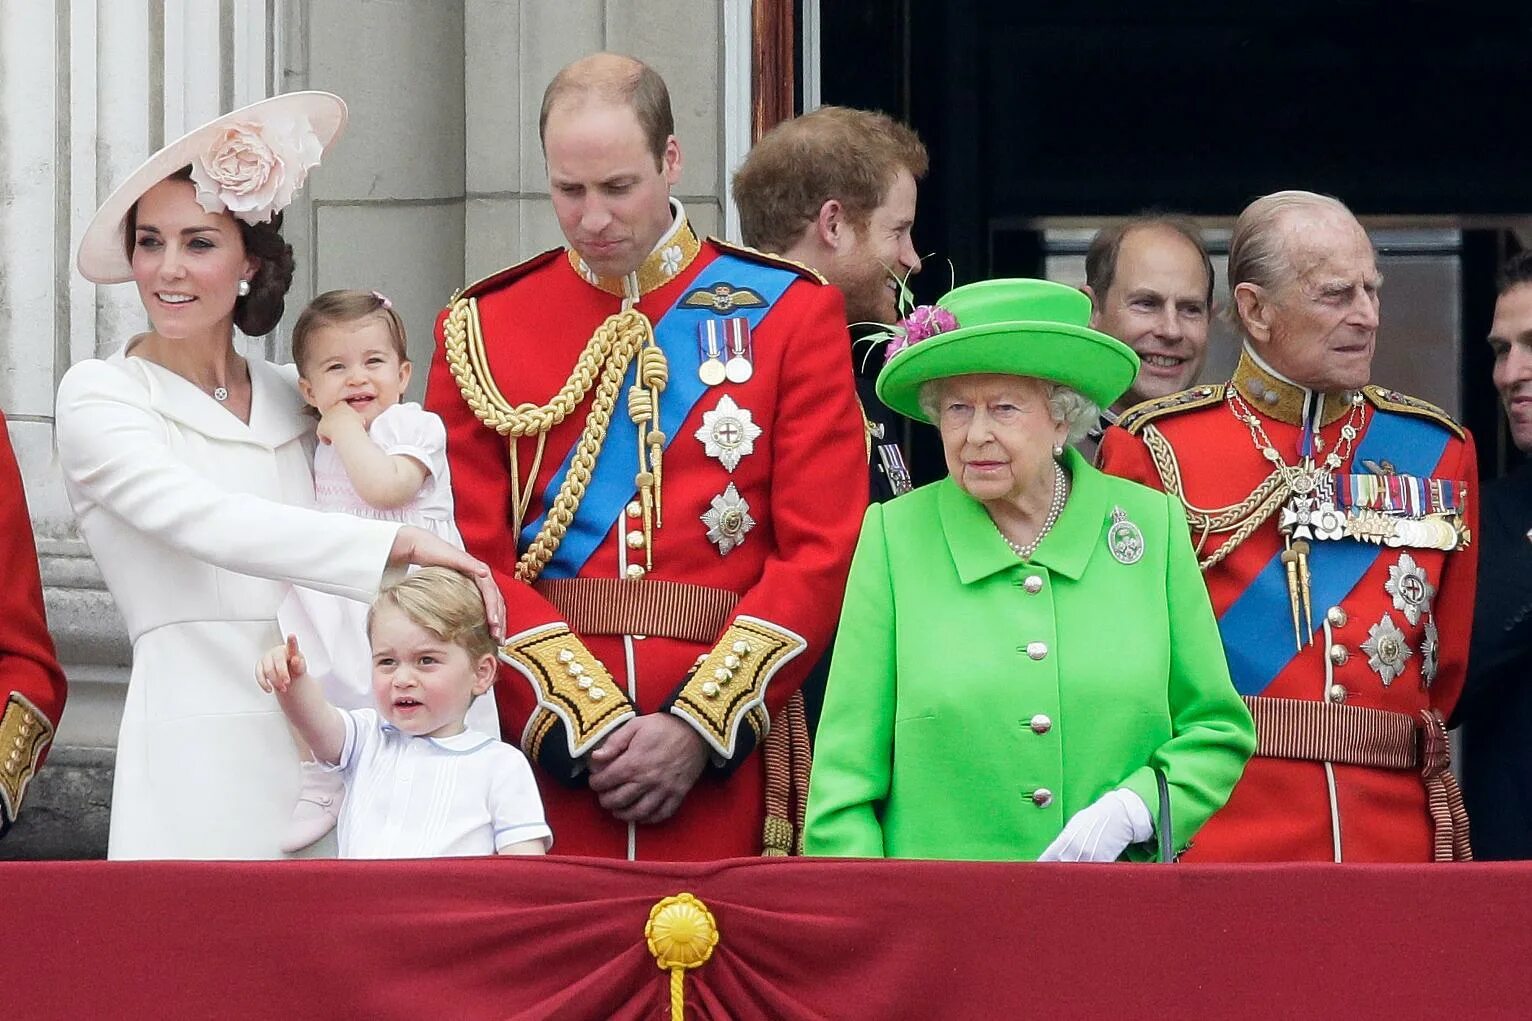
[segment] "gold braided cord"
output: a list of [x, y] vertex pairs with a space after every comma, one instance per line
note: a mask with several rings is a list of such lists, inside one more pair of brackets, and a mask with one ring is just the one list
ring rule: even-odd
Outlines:
[[567, 381], [548, 403], [540, 406], [528, 402], [513, 406], [501, 394], [489, 369], [481, 331], [476, 299], [471, 297], [453, 302], [443, 329], [445, 356], [465, 402], [479, 420], [502, 435], [534, 436], [548, 432], [571, 414], [588, 395], [604, 364], [613, 354], [611, 333], [614, 320], [626, 321], [633, 317], [646, 320], [640, 313], [623, 312], [608, 318], [587, 343]]
[[1147, 424], [1142, 435], [1165, 490], [1180, 499], [1192, 530], [1198, 534], [1197, 549], [1199, 557], [1211, 533], [1233, 532], [1212, 554], [1199, 559], [1199, 566], [1204, 572], [1224, 559], [1280, 508], [1287, 494], [1284, 480], [1279, 470], [1274, 470], [1251, 493], [1238, 503], [1221, 508], [1205, 509], [1194, 506], [1186, 499], [1179, 465], [1172, 447], [1157, 427]]
[[[518, 529], [530, 498], [547, 432], [566, 419], [594, 388], [594, 397], [566, 475], [546, 513], [542, 527], [517, 560], [516, 578], [529, 583], [535, 580], [560, 546], [588, 487], [596, 459], [605, 440], [627, 368], [638, 356], [640, 369], [629, 399], [629, 412], [638, 428], [640, 469], [635, 480], [645, 509], [645, 564], [652, 568], [652, 535], [648, 511], [658, 505], [658, 452], [665, 436], [658, 429], [659, 393], [668, 381], [668, 368], [647, 316], [628, 308], [607, 318], [595, 331], [566, 382], [548, 403], [511, 405], [500, 392], [490, 373], [475, 298], [453, 302], [443, 328], [445, 357], [466, 404], [479, 420], [499, 434], [510, 437], [514, 515]], [[529, 435], [539, 440], [532, 476], [523, 483], [515, 453], [516, 439]]]

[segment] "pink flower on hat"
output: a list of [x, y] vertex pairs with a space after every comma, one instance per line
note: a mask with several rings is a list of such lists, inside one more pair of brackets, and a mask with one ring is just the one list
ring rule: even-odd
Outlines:
[[200, 206], [209, 213], [227, 211], [248, 224], [266, 222], [290, 203], [294, 194], [302, 185], [310, 168], [319, 164], [323, 147], [306, 118], [273, 118], [261, 123], [236, 122], [220, 129], [205, 149], [192, 162], [192, 176]]
[[951, 312], [936, 305], [921, 305], [914, 308], [892, 328], [885, 349], [885, 362], [892, 359], [897, 354], [911, 345], [937, 335], [957, 329], [959, 325]]

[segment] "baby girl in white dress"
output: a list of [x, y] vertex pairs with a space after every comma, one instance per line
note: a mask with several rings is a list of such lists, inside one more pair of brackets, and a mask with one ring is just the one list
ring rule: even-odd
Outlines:
[[[419, 526], [461, 548], [462, 541], [455, 524], [444, 427], [438, 416], [401, 399], [411, 377], [403, 323], [387, 298], [375, 291], [341, 290], [322, 293], [301, 313], [293, 332], [293, 350], [302, 397], [321, 414], [313, 466], [317, 508]], [[372, 657], [366, 629], [367, 604], [295, 586], [279, 610], [278, 620], [284, 634], [296, 635], [307, 658], [308, 673], [317, 680], [327, 700], [342, 710], [371, 707]], [[334, 828], [344, 790], [338, 774], [322, 770], [306, 747], [301, 749], [303, 783], [282, 848], [290, 852], [307, 846]], [[468, 709], [467, 726], [498, 739], [499, 726], [492, 692], [487, 692]]]

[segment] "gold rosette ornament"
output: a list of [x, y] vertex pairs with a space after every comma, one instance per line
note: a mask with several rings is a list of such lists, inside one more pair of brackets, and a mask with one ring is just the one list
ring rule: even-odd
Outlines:
[[684, 975], [687, 970], [698, 968], [709, 960], [720, 938], [715, 919], [704, 903], [689, 893], [663, 898], [652, 909], [644, 930], [647, 945], [659, 968], [670, 971], [670, 1001], [672, 1021], [684, 1021]]

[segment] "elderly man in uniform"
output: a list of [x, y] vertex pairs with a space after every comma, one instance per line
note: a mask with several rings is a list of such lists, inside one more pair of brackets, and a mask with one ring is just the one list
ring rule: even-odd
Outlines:
[[1140, 357], [1140, 370], [1132, 386], [1111, 408], [1103, 410], [1100, 421], [1079, 444], [1083, 456], [1093, 458], [1105, 429], [1127, 409], [1143, 401], [1162, 398], [1190, 387], [1197, 379], [1205, 362], [1213, 302], [1214, 270], [1200, 231], [1189, 219], [1171, 214], [1147, 214], [1097, 232], [1086, 254], [1086, 285], [1081, 289], [1092, 299], [1091, 327], [1124, 342]]
[[833, 629], [865, 501], [862, 487], [843, 484], [863, 471], [864, 446], [851, 378], [840, 294], [801, 267], [697, 237], [671, 191], [683, 169], [668, 93], [655, 71], [631, 58], [599, 53], [561, 69], [544, 94], [540, 128], [554, 210], [568, 244], [466, 287], [444, 312], [426, 404], [446, 420], [459, 527], [469, 550], [495, 567], [509, 608], [498, 697], [504, 734], [520, 743], [537, 769], [557, 852], [639, 859], [708, 859], [762, 852], [785, 851], [795, 842], [784, 806], [763, 810], [768, 775], [757, 749]]
[[[1463, 724], [1462, 779], [1464, 797], [1471, 814], [1475, 857], [1493, 860], [1532, 859], [1532, 754], [1527, 743], [1532, 732], [1532, 461], [1527, 461], [1506, 478], [1485, 487], [1481, 517], [1478, 598], [1473, 626], [1468, 680], [1453, 722]], [[1488, 343], [1494, 355], [1493, 382], [1503, 402], [1512, 443], [1525, 455], [1532, 454], [1532, 252], [1521, 252], [1502, 266]]]
[[871, 499], [880, 502], [913, 488], [899, 436], [903, 424], [878, 401], [873, 388], [884, 358], [866, 335], [882, 332], [899, 318], [899, 297], [908, 278], [922, 266], [911, 236], [916, 213], [917, 183], [928, 170], [927, 152], [915, 132], [884, 114], [829, 105], [777, 125], [755, 145], [732, 181], [745, 243], [812, 268], [843, 293], [853, 342], [852, 362], [867, 427]]
[[1469, 857], [1467, 822], [1449, 766], [1445, 723], [1463, 686], [1474, 595], [1478, 498], [1475, 454], [1471, 438], [1439, 408], [1369, 382], [1379, 319], [1379, 276], [1370, 239], [1346, 206], [1331, 197], [1290, 190], [1259, 198], [1241, 213], [1231, 241], [1229, 277], [1245, 350], [1230, 383], [1198, 387], [1137, 406], [1106, 434], [1099, 456], [1103, 469], [1178, 494], [1185, 505], [1236, 686], [1246, 698], [1257, 724], [1258, 748], [1228, 803], [1199, 834], [1192, 860], [1430, 861]]
[[16, 822], [27, 786], [44, 759], [65, 703], [66, 684], [46, 622], [37, 558], [22, 481], [3, 417], [0, 413], [0, 519], [6, 527], [0, 545], [0, 576], [6, 580], [0, 588], [0, 719], [0, 837]]

